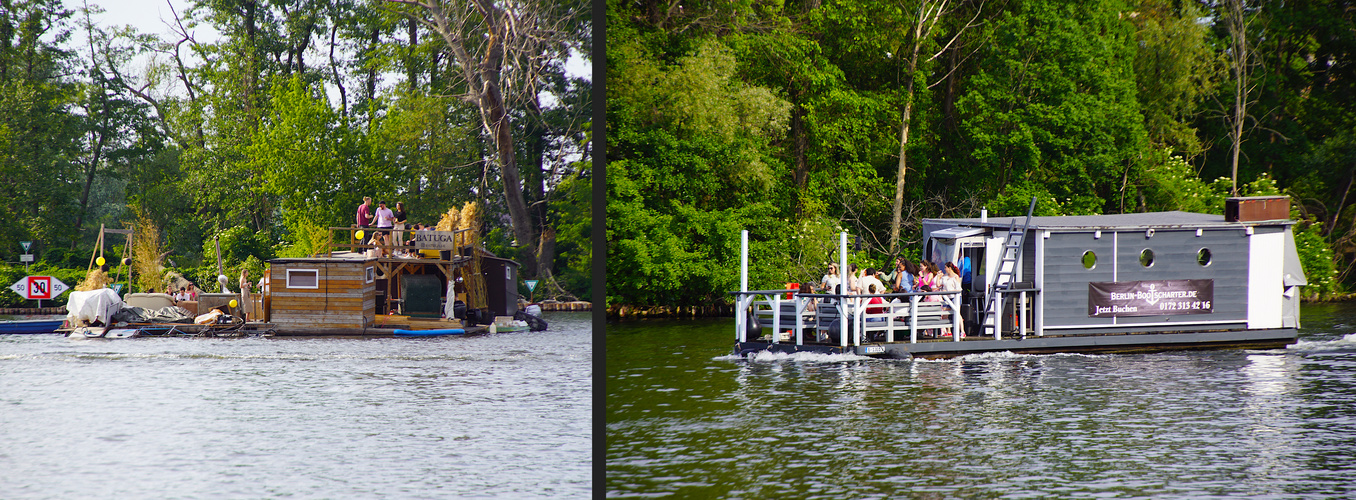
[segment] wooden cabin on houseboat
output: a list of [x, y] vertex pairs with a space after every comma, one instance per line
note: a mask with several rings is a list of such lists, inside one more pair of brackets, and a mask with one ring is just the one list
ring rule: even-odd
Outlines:
[[273, 324], [278, 331], [316, 331], [331, 330], [341, 333], [374, 325], [377, 312], [377, 276], [378, 258], [349, 257], [293, 258], [274, 259], [269, 261], [269, 292], [264, 303], [264, 320]]
[[[918, 357], [939, 358], [999, 350], [1020, 353], [1161, 351], [1178, 349], [1277, 348], [1296, 342], [1299, 325], [1299, 287], [1307, 284], [1294, 241], [1287, 197], [1228, 198], [1224, 215], [1176, 212], [1080, 216], [1033, 217], [1034, 199], [1026, 217], [923, 219], [924, 257], [940, 264], [951, 262], [966, 270], [961, 291], [867, 294], [808, 293], [802, 290], [747, 290], [747, 231], [742, 262], [741, 290], [736, 295], [736, 354], [745, 355], [761, 351], [842, 353], [901, 358]], [[840, 235], [840, 269], [846, 269], [847, 235]], [[886, 304], [866, 304], [875, 296]]]
[[[256, 334], [288, 336], [336, 335], [383, 336], [417, 336], [481, 332], [499, 316], [512, 316], [516, 305], [517, 262], [491, 256], [467, 237], [468, 230], [445, 231], [331, 227], [331, 241], [327, 252], [302, 258], [270, 259], [264, 287], [253, 291], [250, 303], [238, 304], [238, 293], [201, 294], [196, 313], [218, 309], [226, 313], [206, 324], [153, 323], [69, 328], [69, 334], [87, 337], [122, 338], [150, 335], [231, 336]], [[162, 304], [151, 299], [170, 301], [171, 297], [128, 297], [141, 302], [123, 304], [115, 294], [103, 299], [111, 309], [135, 304], [157, 308]], [[369, 237], [374, 233], [386, 235], [388, 240], [409, 240], [413, 245], [374, 243]], [[482, 273], [481, 261], [488, 263]]]
[[[306, 258], [283, 258], [270, 260], [269, 289], [263, 296], [264, 319], [281, 335], [302, 334], [381, 334], [386, 329], [459, 328], [473, 326], [474, 318], [489, 317], [489, 312], [480, 313], [484, 297], [473, 284], [480, 278], [465, 230], [445, 231], [420, 231], [371, 228], [336, 228], [329, 229], [342, 235], [326, 255]], [[459, 301], [468, 304], [472, 321], [468, 322], [463, 318], [443, 318], [448, 303]], [[390, 239], [411, 239], [415, 245], [391, 244], [373, 244], [368, 238], [373, 234], [382, 234]]]

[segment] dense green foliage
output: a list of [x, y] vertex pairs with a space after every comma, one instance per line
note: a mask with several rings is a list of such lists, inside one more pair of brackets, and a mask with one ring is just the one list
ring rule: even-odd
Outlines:
[[[614, 305], [691, 305], [730, 300], [725, 292], [738, 287], [739, 230], [751, 230], [751, 288], [780, 288], [784, 282], [817, 280], [834, 253], [840, 228], [862, 239], [853, 259], [866, 266], [887, 260], [895, 193], [902, 194], [901, 253], [916, 256], [921, 217], [977, 216], [983, 206], [996, 215], [1021, 214], [1034, 195], [1042, 215], [1119, 213], [1176, 210], [1221, 213], [1232, 186], [1228, 114], [1236, 97], [1226, 64], [1229, 35], [1222, 13], [1228, 2], [1003, 0], [979, 2], [806, 0], [783, 2], [608, 2], [608, 302]], [[1330, 297], [1356, 276], [1356, 196], [1349, 196], [1356, 178], [1356, 114], [1354, 110], [1356, 15], [1344, 2], [1258, 2], [1247, 4], [1250, 90], [1240, 157], [1238, 195], [1283, 193], [1291, 195], [1300, 252], [1310, 283], [1305, 295]]]
[[[217, 276], [216, 241], [222, 243], [222, 270], [234, 278], [243, 267], [257, 275], [265, 259], [316, 253], [324, 227], [350, 225], [363, 196], [405, 204], [411, 223], [435, 224], [447, 210], [473, 200], [484, 204], [486, 245], [523, 262], [525, 277], [560, 278], [567, 291], [587, 298], [589, 262], [573, 257], [555, 260], [554, 250], [588, 248], [588, 205], [573, 186], [588, 180], [590, 81], [565, 71], [570, 54], [588, 55], [590, 30], [586, 2], [517, 2], [511, 16], [524, 38], [505, 48], [502, 101], [507, 135], [487, 130], [460, 61], [479, 66], [483, 53], [457, 54], [427, 21], [428, 11], [415, 5], [374, 0], [193, 0], [181, 20], [187, 32], [163, 35], [139, 34], [132, 27], [100, 28], [98, 6], [52, 0], [17, 0], [0, 4], [0, 194], [8, 201], [0, 211], [0, 262], [18, 262], [19, 241], [35, 241], [34, 253], [51, 264], [83, 269], [101, 225], [122, 229], [138, 207], [160, 228], [169, 266], [208, 289]], [[509, 136], [522, 195], [533, 230], [531, 241], [514, 247], [505, 194], [500, 141]], [[461, 35], [472, 41], [487, 37], [483, 5], [447, 4], [445, 13], [466, 17]], [[197, 39], [196, 32], [219, 32], [213, 40]]]

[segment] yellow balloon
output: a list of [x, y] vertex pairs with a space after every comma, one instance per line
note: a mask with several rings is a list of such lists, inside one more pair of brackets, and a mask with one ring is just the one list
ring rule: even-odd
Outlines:
[[237, 300], [233, 299], [229, 302], [230, 307], [233, 307], [231, 308], [237, 307], [238, 303]]
[[106, 261], [104, 257], [101, 256], [96, 259], [96, 264], [100, 266], [101, 266], [105, 265]]
[[355, 238], [358, 239], [362, 239], [364, 236], [364, 231], [360, 230], [355, 233]]

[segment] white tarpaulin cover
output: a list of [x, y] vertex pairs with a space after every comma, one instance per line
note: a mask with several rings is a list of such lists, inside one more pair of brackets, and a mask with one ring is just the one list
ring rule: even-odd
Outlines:
[[106, 288], [90, 291], [71, 291], [67, 307], [68, 311], [67, 320], [73, 325], [88, 324], [97, 320], [107, 324], [111, 316], [124, 307], [123, 301], [114, 290]]

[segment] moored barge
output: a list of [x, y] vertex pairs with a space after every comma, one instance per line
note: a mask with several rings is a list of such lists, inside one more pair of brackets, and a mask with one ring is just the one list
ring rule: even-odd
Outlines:
[[[763, 351], [834, 353], [896, 358], [946, 358], [976, 353], [1006, 351], [1029, 354], [1146, 352], [1185, 349], [1277, 348], [1296, 342], [1299, 325], [1299, 287], [1306, 285], [1292, 230], [1287, 197], [1229, 198], [1224, 216], [1180, 211], [1113, 215], [1033, 217], [1034, 200], [1025, 217], [923, 219], [923, 255], [936, 263], [966, 263], [961, 290], [885, 294], [809, 293], [798, 290], [747, 290], [747, 231], [743, 236], [741, 290], [736, 292], [736, 354], [744, 356]], [[839, 234], [839, 269], [847, 269], [847, 233]], [[866, 304], [876, 296], [886, 303]]]
[[[417, 337], [471, 334], [496, 331], [494, 326], [515, 324], [514, 319], [526, 315], [517, 309], [517, 263], [488, 253], [463, 231], [407, 231], [414, 245], [375, 244], [364, 241], [364, 232], [394, 232], [398, 229], [329, 228], [343, 236], [333, 239], [328, 252], [303, 258], [272, 258], [263, 287], [246, 300], [236, 293], [201, 294], [197, 301], [176, 303], [166, 294], [129, 294], [125, 303], [110, 289], [72, 293], [67, 335], [90, 338], [122, 338], [146, 336], [314, 336]], [[526, 318], [534, 330], [546, 329], [546, 323], [537, 317]]]

